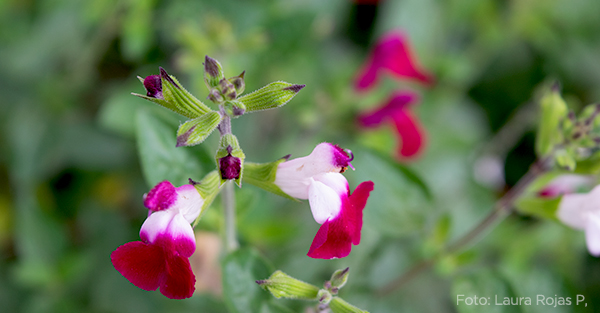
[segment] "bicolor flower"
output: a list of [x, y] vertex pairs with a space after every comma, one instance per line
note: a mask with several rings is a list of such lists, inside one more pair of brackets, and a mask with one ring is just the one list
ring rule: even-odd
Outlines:
[[588, 193], [579, 193], [567, 194], [562, 197], [557, 213], [558, 219], [567, 225], [573, 228], [585, 231], [586, 242], [588, 250], [593, 256], [600, 257], [600, 186], [597, 186]]
[[355, 82], [355, 88], [360, 91], [366, 90], [373, 86], [377, 81], [382, 73], [388, 73], [398, 78], [404, 78], [413, 79], [428, 85], [433, 83], [433, 77], [418, 66], [412, 56], [409, 46], [407, 36], [398, 31], [391, 31], [383, 36], [378, 40], [359, 73]]
[[553, 179], [545, 186], [538, 192], [538, 196], [544, 198], [554, 198], [563, 195], [579, 192], [586, 191], [590, 189], [594, 185], [595, 181], [593, 176], [586, 175], [570, 174], [565, 174], [557, 177]]
[[141, 241], [129, 242], [116, 249], [111, 255], [111, 259], [115, 268], [134, 285], [142, 289], [149, 291], [159, 288], [161, 293], [170, 299], [182, 299], [191, 297], [194, 291], [195, 278], [188, 259], [194, 253], [196, 246], [194, 233], [190, 224], [199, 216], [204, 200], [193, 185], [184, 185], [177, 188], [167, 181], [163, 181], [154, 187], [144, 198], [144, 205], [149, 209], [149, 216], [143, 224], [139, 233]]
[[399, 137], [399, 145], [397, 153], [400, 158], [409, 158], [417, 156], [422, 150], [425, 143], [425, 133], [417, 118], [409, 109], [418, 99], [417, 95], [409, 92], [395, 92], [390, 98], [387, 103], [373, 111], [364, 113], [358, 116], [358, 120], [361, 125], [365, 127], [371, 128], [379, 126], [381, 123], [389, 121], [393, 124]]
[[362, 225], [362, 212], [370, 193], [373, 189], [373, 182], [367, 181], [360, 184], [351, 195], [346, 178], [341, 173], [351, 166], [350, 162], [353, 158], [352, 153], [329, 143], [321, 143], [307, 156], [283, 162], [278, 165], [274, 184], [287, 194], [300, 199], [308, 199], [314, 219], [318, 223], [322, 225], [315, 236], [307, 255], [313, 258], [328, 259], [345, 257], [349, 255], [352, 245], [358, 245], [360, 241]]

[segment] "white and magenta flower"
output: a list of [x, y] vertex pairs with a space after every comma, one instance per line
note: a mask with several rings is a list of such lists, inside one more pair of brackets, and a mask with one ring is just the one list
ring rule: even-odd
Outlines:
[[358, 118], [359, 123], [364, 127], [371, 128], [376, 127], [385, 122], [391, 122], [394, 126], [399, 137], [399, 142], [397, 156], [402, 159], [406, 159], [418, 156], [425, 144], [425, 133], [418, 119], [410, 110], [410, 109], [418, 99], [417, 95], [410, 92], [403, 91], [393, 93], [387, 103], [373, 111], [361, 114]]
[[186, 185], [176, 188], [168, 181], [163, 181], [154, 187], [144, 198], [144, 204], [149, 210], [149, 216], [143, 224], [140, 231], [141, 241], [129, 242], [116, 249], [111, 255], [111, 259], [114, 266], [121, 274], [137, 287], [149, 291], [159, 288], [161, 293], [170, 299], [182, 299], [191, 297], [194, 291], [195, 278], [188, 259], [195, 251], [196, 245], [194, 233], [190, 224], [199, 216], [204, 200], [193, 185]]
[[313, 258], [329, 259], [346, 257], [350, 253], [352, 245], [358, 245], [360, 241], [362, 225], [362, 212], [370, 193], [373, 189], [373, 182], [369, 181], [361, 183], [351, 195], [347, 179], [341, 174], [347, 167], [351, 167], [352, 153], [329, 143], [320, 143], [310, 155], [280, 163], [278, 167], [274, 183], [284, 192], [289, 195], [301, 199], [308, 199], [314, 219], [317, 223], [322, 224], [313, 241], [307, 255]]
[[557, 213], [558, 219], [567, 225], [573, 228], [585, 231], [586, 242], [588, 250], [593, 256], [600, 257], [600, 186], [596, 186], [593, 190], [588, 193], [579, 193], [567, 194], [562, 197]]
[[375, 85], [382, 72], [386, 72], [400, 78], [407, 78], [416, 80], [427, 85], [432, 84], [434, 80], [432, 76], [419, 68], [412, 56], [409, 47], [407, 37], [402, 33], [398, 31], [391, 31], [383, 36], [378, 40], [365, 63], [360, 71], [355, 83], [355, 88], [360, 91], [366, 90]]
[[589, 191], [590, 188], [594, 186], [595, 180], [593, 176], [586, 175], [572, 174], [565, 174], [557, 177], [553, 179], [543, 188], [538, 192], [538, 196], [544, 198], [554, 198], [563, 195], [585, 191]]

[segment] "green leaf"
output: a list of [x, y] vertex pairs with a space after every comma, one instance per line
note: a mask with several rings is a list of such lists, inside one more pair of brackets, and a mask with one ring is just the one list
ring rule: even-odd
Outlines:
[[562, 133], [559, 127], [561, 120], [567, 119], [567, 106], [565, 102], [562, 98], [557, 88], [553, 88], [540, 100], [541, 112], [541, 116], [535, 146], [537, 155], [541, 158], [546, 156], [551, 153], [556, 145], [562, 143], [563, 139]]
[[330, 309], [334, 313], [368, 313], [368, 311], [362, 310], [350, 304], [344, 300], [338, 297], [334, 297], [329, 304]]
[[246, 109], [246, 112], [251, 112], [276, 108], [284, 105], [292, 99], [305, 85], [292, 84], [280, 81], [271, 83], [264, 87], [247, 95], [238, 98], [237, 100], [245, 105]]
[[143, 174], [149, 186], [155, 186], [159, 181], [167, 180], [178, 186], [188, 183], [188, 178], [202, 177], [202, 168], [198, 160], [194, 157], [185, 149], [177, 149], [175, 137], [173, 135], [173, 130], [160, 120], [155, 117], [145, 110], [138, 110], [136, 118], [136, 136]]
[[213, 111], [192, 120], [186, 122], [180, 126], [177, 132], [177, 142], [176, 147], [197, 145], [203, 142], [217, 127], [223, 118], [219, 112]]
[[292, 277], [277, 269], [267, 280], [257, 280], [256, 283], [266, 290], [268, 290], [275, 298], [282, 298], [306, 300], [318, 300], [317, 295], [319, 292], [319, 288], [315, 286]]
[[222, 264], [223, 292], [225, 302], [230, 311], [234, 313], [243, 312], [260, 312], [262, 306], [268, 306], [271, 296], [263, 290], [255, 281], [268, 277], [272, 270], [262, 257], [255, 250], [248, 248], [242, 248], [228, 255], [224, 260]]
[[286, 161], [286, 157], [269, 163], [258, 163], [246, 162], [244, 165], [244, 181], [248, 183], [273, 193], [292, 200], [300, 201], [290, 196], [284, 192], [276, 185], [274, 183], [276, 176], [277, 168], [279, 164]]

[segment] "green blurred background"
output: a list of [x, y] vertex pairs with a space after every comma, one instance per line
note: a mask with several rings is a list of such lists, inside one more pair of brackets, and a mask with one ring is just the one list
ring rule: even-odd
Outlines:
[[[583, 234], [554, 222], [513, 214], [471, 249], [442, 259], [435, 266], [389, 296], [379, 298], [373, 293], [419, 260], [433, 255], [443, 244], [464, 234], [489, 212], [495, 200], [519, 179], [534, 160], [533, 146], [538, 94], [551, 83], [559, 81], [568, 104], [576, 109], [600, 99], [600, 0], [389, 0], [363, 5], [346, 0], [322, 1], [62, 0], [0, 0], [0, 312], [228, 312], [217, 286], [182, 302], [167, 299], [157, 292], [144, 292], [126, 281], [110, 264], [110, 253], [121, 244], [138, 239], [137, 233], [146, 215], [141, 196], [155, 183], [166, 178], [179, 185], [213, 170], [217, 135], [197, 147], [174, 149], [176, 128], [183, 118], [129, 94], [145, 92], [136, 77], [157, 74], [161, 65], [201, 100], [207, 95], [202, 78], [205, 54], [220, 60], [228, 77], [246, 71], [247, 93], [275, 80], [308, 85], [289, 104], [279, 109], [246, 115], [233, 121], [233, 132], [237, 134], [248, 161], [267, 162], [290, 153], [295, 157], [307, 155], [318, 142], [329, 141], [354, 151], [356, 171], [346, 172], [352, 188], [365, 179], [375, 181], [375, 189], [365, 210], [362, 244], [355, 246], [349, 258], [331, 261], [310, 259], [305, 255], [319, 226], [313, 220], [307, 203], [295, 203], [247, 185], [237, 191], [238, 230], [242, 246], [256, 248], [269, 264], [269, 270], [279, 269], [299, 279], [319, 285], [336, 269], [351, 266], [350, 281], [339, 294], [349, 302], [371, 312], [589, 312], [600, 309], [600, 261], [587, 255]], [[437, 77], [433, 88], [387, 78], [368, 94], [356, 94], [351, 84], [370, 47], [383, 32], [393, 29], [405, 30], [419, 62]], [[359, 129], [354, 119], [360, 111], [377, 107], [393, 90], [416, 90], [423, 98], [416, 110], [427, 132], [427, 148], [419, 159], [400, 166], [392, 158], [396, 143], [390, 127], [367, 131]], [[585, 295], [589, 306], [456, 306], [456, 294], [520, 297]], [[218, 200], [196, 228], [204, 234], [220, 236], [223, 224]], [[276, 302], [298, 313], [311, 303], [280, 300]], [[251, 284], [253, 297], [271, 298], [268, 293]]]

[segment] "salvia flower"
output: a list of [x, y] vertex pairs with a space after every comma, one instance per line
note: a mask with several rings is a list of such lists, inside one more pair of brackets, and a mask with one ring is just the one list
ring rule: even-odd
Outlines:
[[274, 183], [285, 193], [293, 197], [301, 199], [308, 199], [314, 219], [318, 223], [322, 225], [315, 236], [307, 255], [313, 258], [328, 259], [346, 257], [350, 253], [352, 245], [358, 245], [360, 241], [362, 224], [362, 212], [370, 193], [373, 189], [373, 182], [369, 181], [360, 184], [351, 195], [348, 182], [342, 174], [350, 164], [353, 157], [351, 152], [347, 152], [337, 146], [327, 143], [320, 143], [310, 155], [280, 163], [278, 166]]
[[361, 125], [369, 128], [376, 127], [385, 122], [392, 122], [399, 137], [399, 142], [397, 154], [400, 159], [415, 157], [423, 150], [425, 142], [425, 133], [418, 119], [410, 110], [412, 106], [418, 99], [417, 95], [410, 92], [403, 91], [393, 93], [387, 102], [382, 106], [373, 111], [364, 113], [358, 116], [358, 120]]
[[396, 77], [413, 79], [428, 85], [433, 83], [433, 77], [420, 68], [416, 63], [411, 54], [407, 38], [404, 34], [398, 31], [391, 31], [383, 36], [378, 40], [359, 73], [355, 82], [355, 88], [360, 91], [367, 90], [375, 84], [382, 73], [388, 73]]
[[148, 76], [144, 79], [143, 84], [147, 92], [147, 96], [150, 97], [160, 99], [164, 99], [163, 95], [162, 94], [162, 84], [161, 79], [159, 75], [152, 75]]
[[589, 175], [569, 174], [563, 174], [553, 179], [538, 192], [538, 196], [544, 198], [554, 198], [563, 195], [585, 191], [587, 191], [594, 185], [595, 181], [594, 177]]
[[576, 193], [564, 195], [561, 200], [557, 213], [558, 219], [567, 225], [573, 228], [585, 231], [586, 242], [589, 253], [596, 257], [600, 256], [600, 186], [597, 186], [588, 193]]
[[196, 246], [194, 233], [190, 224], [199, 216], [204, 200], [193, 185], [184, 185], [177, 188], [167, 181], [163, 181], [157, 185], [145, 196], [144, 204], [149, 210], [149, 216], [143, 224], [139, 233], [141, 241], [129, 242], [119, 247], [111, 255], [111, 259], [115, 268], [134, 285], [142, 289], [149, 291], [159, 288], [161, 293], [170, 299], [182, 299], [191, 297], [194, 291], [195, 278], [188, 259], [194, 253]]

